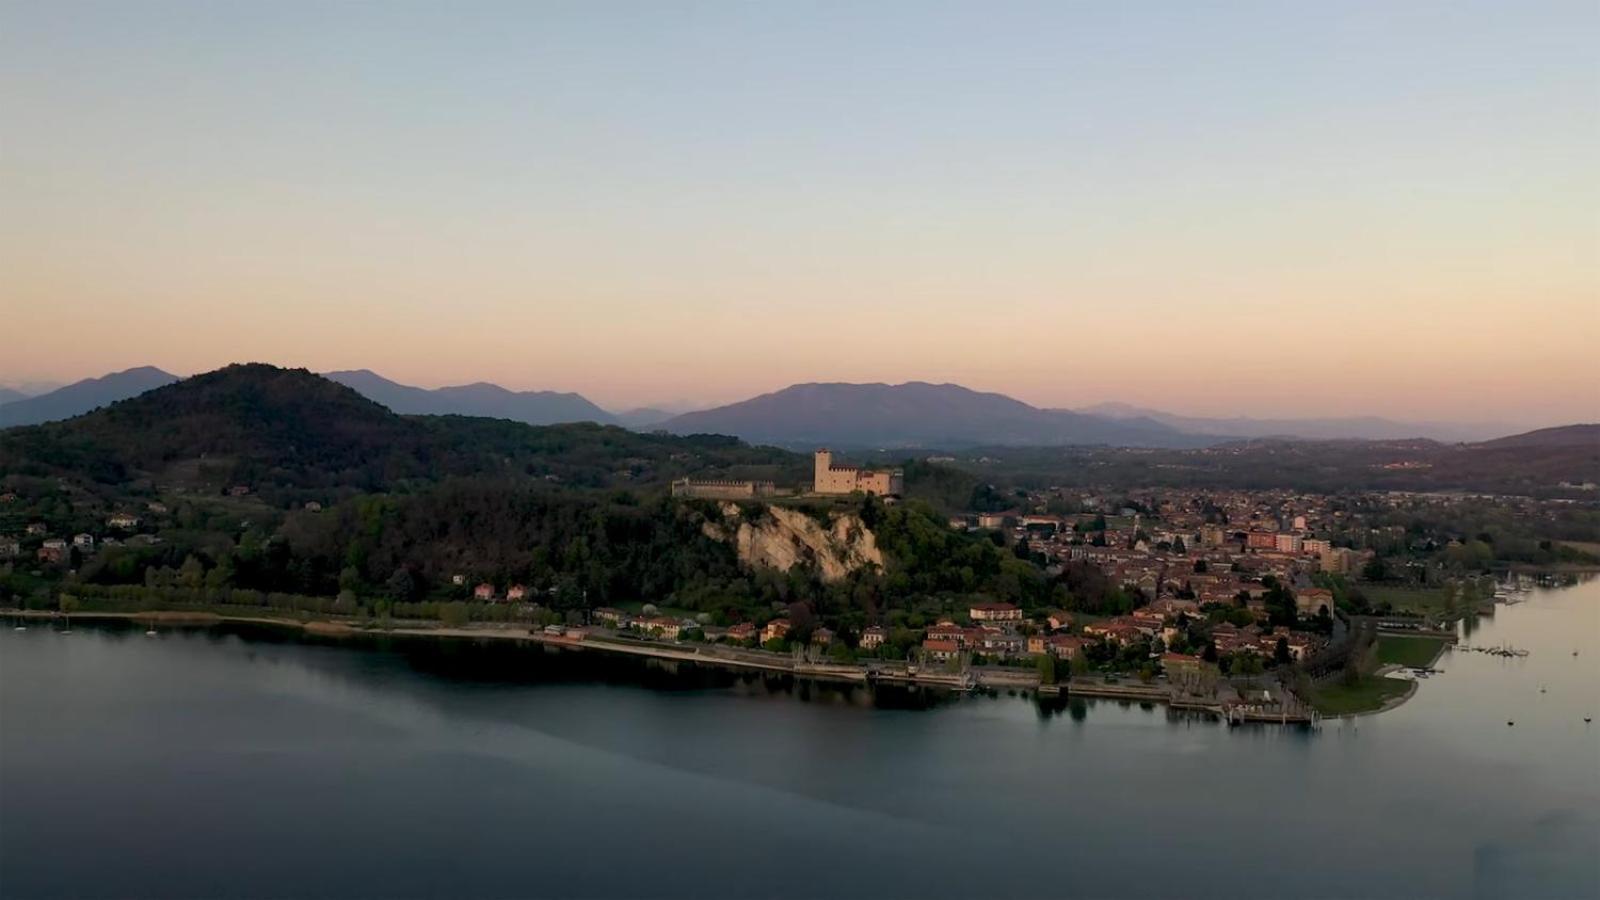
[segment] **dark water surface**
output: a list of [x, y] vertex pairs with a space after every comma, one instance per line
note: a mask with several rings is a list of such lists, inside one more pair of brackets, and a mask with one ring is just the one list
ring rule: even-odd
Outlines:
[[0, 629], [0, 893], [7, 897], [503, 896], [846, 896], [1585, 897], [1600, 895], [1600, 721], [1600, 645], [1600, 580], [1544, 592], [1479, 622], [1467, 642], [1528, 648], [1522, 660], [1456, 652], [1400, 710], [1309, 731], [1227, 726], [1131, 705], [847, 689], [501, 643], [389, 639], [336, 642], [255, 629], [168, 630], [149, 638], [139, 628]]

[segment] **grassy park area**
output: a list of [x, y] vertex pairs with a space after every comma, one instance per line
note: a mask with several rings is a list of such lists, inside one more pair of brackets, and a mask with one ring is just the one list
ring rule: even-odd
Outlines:
[[1414, 668], [1429, 667], [1437, 657], [1446, 642], [1444, 638], [1424, 636], [1394, 635], [1382, 635], [1377, 642], [1377, 661], [1379, 665], [1400, 665]]
[[1416, 668], [1429, 667], [1439, 654], [1447, 639], [1440, 637], [1385, 634], [1379, 637], [1357, 663], [1360, 673], [1357, 678], [1339, 677], [1312, 689], [1309, 699], [1318, 712], [1326, 717], [1378, 711], [1389, 701], [1405, 695], [1414, 688], [1415, 682], [1374, 675], [1375, 671], [1384, 666], [1396, 665]]
[[1395, 586], [1378, 584], [1363, 584], [1361, 588], [1373, 605], [1388, 602], [1395, 612], [1422, 615], [1435, 615], [1445, 612], [1451, 593], [1446, 587]]
[[1333, 716], [1375, 711], [1392, 698], [1402, 696], [1412, 688], [1412, 682], [1369, 675], [1363, 675], [1355, 684], [1347, 684], [1341, 679], [1313, 689], [1311, 699], [1313, 705], [1323, 716]]

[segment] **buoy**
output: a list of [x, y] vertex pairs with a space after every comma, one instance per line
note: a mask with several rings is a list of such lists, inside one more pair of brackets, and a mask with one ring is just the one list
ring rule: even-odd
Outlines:
[[1510, 726], [1514, 726], [1514, 721], [1512, 721], [1508, 720], [1507, 725]]

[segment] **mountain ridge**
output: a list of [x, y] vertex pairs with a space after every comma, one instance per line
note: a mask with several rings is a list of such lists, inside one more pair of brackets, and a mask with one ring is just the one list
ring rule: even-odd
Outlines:
[[1378, 416], [1347, 416], [1292, 418], [1241, 416], [1212, 417], [1184, 415], [1117, 402], [1108, 402], [1080, 408], [1079, 412], [1114, 418], [1146, 418], [1166, 424], [1188, 433], [1234, 438], [1258, 438], [1281, 437], [1314, 440], [1358, 439], [1363, 440], [1395, 440], [1411, 438], [1425, 438], [1446, 442], [1472, 442], [1510, 434], [1516, 426], [1493, 423], [1414, 422], [1399, 421]]
[[899, 384], [827, 382], [797, 384], [736, 403], [676, 416], [660, 424], [664, 430], [679, 434], [703, 432], [729, 434], [748, 441], [793, 446], [820, 442], [846, 447], [927, 447], [980, 445], [1117, 444], [1132, 446], [1183, 447], [1207, 443], [1157, 422], [1138, 419], [1114, 421], [1067, 410], [1044, 410], [1003, 394], [977, 391], [957, 384], [913, 381]]
[[398, 414], [347, 386], [308, 371], [249, 362], [197, 375], [70, 419], [0, 430], [0, 473], [28, 477], [75, 477], [94, 484], [161, 483], [184, 490], [213, 491], [239, 486], [280, 499], [319, 499], [459, 477], [509, 477], [584, 487], [634, 487], [698, 472], [793, 481], [807, 470], [803, 457], [771, 448], [755, 448], [722, 436], [678, 437], [638, 433], [615, 426], [584, 422], [541, 426], [495, 418]]
[[0, 428], [37, 424], [74, 417], [178, 381], [177, 376], [152, 366], [141, 366], [92, 378], [84, 379], [40, 395], [0, 404]]
[[326, 378], [351, 388], [397, 413], [405, 415], [461, 415], [508, 419], [532, 425], [541, 425], [588, 421], [604, 424], [616, 424], [617, 418], [578, 393], [546, 391], [514, 391], [492, 383], [479, 381], [468, 384], [429, 389], [398, 383], [366, 369], [323, 372]]

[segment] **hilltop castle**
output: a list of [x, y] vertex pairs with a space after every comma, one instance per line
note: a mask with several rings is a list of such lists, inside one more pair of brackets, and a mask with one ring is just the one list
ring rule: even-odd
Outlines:
[[819, 448], [815, 453], [814, 492], [818, 494], [847, 494], [858, 491], [869, 494], [899, 496], [903, 491], [903, 473], [899, 470], [871, 470], [833, 464], [831, 450]]

